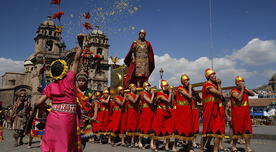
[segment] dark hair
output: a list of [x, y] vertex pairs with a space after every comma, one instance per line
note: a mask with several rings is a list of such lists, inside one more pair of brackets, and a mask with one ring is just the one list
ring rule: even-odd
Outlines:
[[64, 68], [63, 64], [59, 61], [56, 62], [52, 65], [50, 69], [53, 76], [58, 76], [62, 74]]

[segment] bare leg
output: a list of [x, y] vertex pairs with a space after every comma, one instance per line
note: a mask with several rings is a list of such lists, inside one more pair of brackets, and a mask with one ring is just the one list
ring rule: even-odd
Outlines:
[[201, 138], [200, 147], [200, 152], [204, 152], [204, 148], [207, 140], [207, 137], [203, 137]]
[[125, 142], [125, 137], [121, 137], [121, 144], [122, 146], [126, 145]]
[[139, 137], [139, 139], [138, 144], [139, 148], [143, 148], [142, 139], [142, 137]]
[[189, 152], [194, 152], [193, 148], [192, 147], [192, 141], [188, 141], [188, 147], [187, 147]]
[[176, 152], [178, 150], [176, 149], [178, 140], [176, 139], [175, 139], [172, 149], [173, 152]]
[[236, 146], [238, 139], [233, 139], [232, 142], [233, 140], [232, 145], [232, 151], [236, 151], [237, 150]]
[[221, 139], [217, 137], [214, 139], [214, 145], [213, 152], [218, 152], [219, 150], [220, 141]]
[[197, 147], [196, 140], [196, 135], [192, 142], [193, 147]]
[[169, 145], [170, 139], [166, 139], [165, 142], [165, 150], [169, 150]]
[[33, 138], [30, 134], [29, 137], [28, 147], [26, 148], [31, 148]]
[[250, 147], [250, 137], [246, 137], [245, 139], [246, 147], [246, 152], [251, 152], [252, 151]]
[[219, 149], [222, 150], [224, 149], [223, 142], [223, 138], [220, 139]]

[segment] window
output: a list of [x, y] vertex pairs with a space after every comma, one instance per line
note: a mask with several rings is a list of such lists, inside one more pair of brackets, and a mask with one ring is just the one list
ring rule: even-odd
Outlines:
[[102, 48], [97, 48], [97, 54], [102, 55]]
[[15, 86], [15, 80], [9, 80], [9, 85], [11, 86]]
[[53, 41], [46, 41], [46, 46], [45, 44], [46, 51], [52, 51], [53, 45]]
[[97, 90], [100, 91], [102, 91], [102, 86], [100, 82], [98, 82], [97, 86]]

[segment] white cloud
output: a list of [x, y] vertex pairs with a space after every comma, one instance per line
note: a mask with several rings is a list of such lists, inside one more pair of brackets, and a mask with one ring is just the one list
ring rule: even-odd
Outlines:
[[231, 58], [239, 60], [245, 63], [245, 64], [254, 65], [262, 65], [276, 62], [275, 57], [276, 59], [276, 40], [261, 40], [257, 38], [255, 38], [250, 41], [242, 48], [236, 51], [230, 56]]
[[24, 68], [24, 61], [17, 61], [10, 59], [0, 57], [0, 73], [3, 74], [6, 72], [23, 72]]
[[[0, 73], [1, 77], [5, 72], [23, 72], [24, 68], [24, 62], [22, 61], [16, 61], [14, 60], [1, 57], [0, 58]], [[2, 76], [0, 79], [0, 84], [2, 84]]]
[[[204, 76], [204, 70], [211, 67], [211, 61], [209, 58], [205, 57], [201, 57], [193, 61], [189, 61], [188, 59], [184, 58], [174, 58], [169, 55], [169, 54], [165, 54], [162, 56], [155, 55], [155, 62], [156, 66], [154, 71], [150, 79], [150, 81], [156, 85], [157, 85], [160, 78], [159, 70], [162, 68], [164, 71], [164, 79], [168, 80], [171, 84], [172, 85], [178, 85], [180, 82], [180, 78], [181, 74], [187, 74], [191, 77], [191, 81], [194, 82], [201, 82], [206, 80]], [[236, 75], [240, 75], [246, 77], [244, 78], [248, 78], [253, 75], [252, 74], [256, 73], [254, 71], [252, 72], [247, 71], [246, 69], [238, 68], [235, 61], [227, 57], [223, 57], [221, 58], [214, 58], [214, 68], [216, 72], [218, 77], [222, 79], [223, 83], [224, 81], [226, 85], [233, 85], [233, 80]]]
[[271, 79], [274, 74], [276, 74], [276, 70], [268, 69], [266, 70], [265, 70], [262, 72], [260, 74], [265, 77], [269, 79]]

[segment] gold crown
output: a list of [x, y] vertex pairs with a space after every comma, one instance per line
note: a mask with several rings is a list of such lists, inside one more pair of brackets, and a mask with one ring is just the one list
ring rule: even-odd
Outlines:
[[129, 85], [129, 89], [130, 89], [135, 86], [136, 86], [136, 85], [132, 83]]
[[244, 81], [244, 78], [240, 76], [236, 76], [235, 78], [235, 82]]
[[101, 94], [98, 90], [95, 94], [96, 98], [97, 97], [101, 96]]
[[210, 68], [207, 68], [205, 71], [205, 77], [208, 78], [209, 78], [211, 74], [216, 74], [214, 70]]
[[145, 33], [147, 32], [143, 29], [142, 29], [138, 32], [141, 33]]
[[166, 86], [168, 86], [169, 85], [167, 81], [166, 80], [162, 80], [161, 83], [161, 87]]
[[117, 88], [119, 92], [120, 91], [124, 89], [122, 86], [118, 86]]
[[104, 89], [103, 92], [103, 94], [109, 94], [109, 93], [108, 89]]
[[189, 76], [187, 74], [183, 74], [182, 76], [181, 74], [181, 81], [188, 80], [190, 80]]
[[143, 88], [148, 87], [146, 86], [150, 86], [150, 83], [146, 82], [143, 83]]

